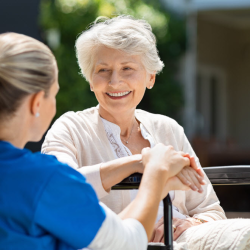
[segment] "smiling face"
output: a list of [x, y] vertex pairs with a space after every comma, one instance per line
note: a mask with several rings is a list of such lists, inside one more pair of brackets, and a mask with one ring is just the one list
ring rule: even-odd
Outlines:
[[141, 59], [139, 55], [133, 56], [121, 51], [101, 46], [96, 51], [92, 75], [90, 81], [90, 87], [94, 92], [100, 106], [100, 113], [102, 116], [106, 113], [112, 116], [119, 115], [126, 113], [132, 113], [143, 98], [146, 88], [149, 88], [154, 85], [155, 78], [155, 74], [151, 74], [147, 73], [141, 61]]

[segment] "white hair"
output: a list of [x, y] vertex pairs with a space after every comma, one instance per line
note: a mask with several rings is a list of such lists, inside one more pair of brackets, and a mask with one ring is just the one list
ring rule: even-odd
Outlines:
[[76, 54], [82, 75], [89, 81], [93, 70], [94, 58], [96, 49], [102, 45], [110, 48], [119, 50], [132, 55], [140, 55], [142, 63], [144, 66], [147, 72], [151, 74], [160, 72], [164, 66], [163, 62], [160, 60], [156, 46], [156, 40], [155, 36], [152, 32], [152, 29], [150, 25], [147, 21], [139, 19], [137, 20], [130, 16], [123, 16], [125, 15], [108, 19], [106, 18], [100, 22], [101, 17], [97, 18], [93, 25], [86, 31], [81, 34], [76, 41]]

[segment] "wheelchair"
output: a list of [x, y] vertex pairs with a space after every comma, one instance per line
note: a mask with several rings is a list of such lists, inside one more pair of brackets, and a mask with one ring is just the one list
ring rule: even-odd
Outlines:
[[[210, 180], [213, 186], [218, 186], [227, 185], [229, 186], [250, 185], [250, 166], [240, 165], [242, 166], [228, 166], [212, 167], [208, 167], [202, 168]], [[172, 219], [172, 203], [170, 198], [168, 194], [163, 200], [164, 208], [164, 240], [165, 244], [164, 246], [160, 245], [148, 245], [148, 250], [173, 250], [173, 242]], [[121, 190], [138, 189], [141, 181], [142, 175], [138, 173], [135, 173], [126, 178], [118, 184], [112, 187], [113, 190]]]

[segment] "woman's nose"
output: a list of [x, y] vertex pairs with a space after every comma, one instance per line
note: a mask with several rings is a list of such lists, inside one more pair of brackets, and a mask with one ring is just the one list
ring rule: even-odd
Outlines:
[[112, 85], [114, 87], [119, 85], [121, 81], [119, 74], [117, 71], [112, 71], [111, 75], [110, 76], [109, 85]]

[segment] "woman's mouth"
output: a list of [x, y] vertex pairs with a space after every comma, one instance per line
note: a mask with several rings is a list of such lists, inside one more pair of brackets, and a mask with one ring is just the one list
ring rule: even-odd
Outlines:
[[132, 91], [125, 91], [123, 92], [119, 92], [113, 93], [109, 92], [105, 93], [111, 98], [114, 99], [118, 99], [123, 98], [129, 95]]

